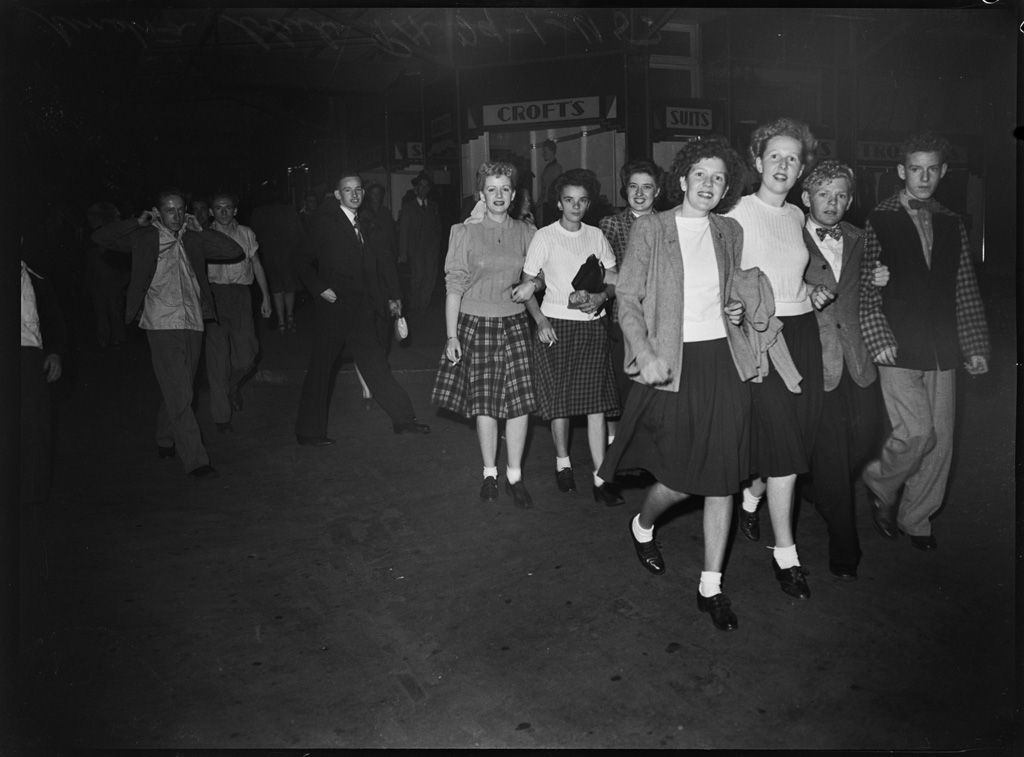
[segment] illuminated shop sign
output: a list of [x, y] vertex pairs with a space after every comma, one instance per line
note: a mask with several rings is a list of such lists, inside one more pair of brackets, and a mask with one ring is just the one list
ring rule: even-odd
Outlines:
[[674, 107], [666, 107], [665, 116], [667, 129], [681, 129], [704, 130], [709, 131], [713, 130], [713, 113], [711, 108]]
[[503, 126], [565, 121], [596, 120], [601, 118], [600, 97], [588, 97], [489, 105], [483, 106], [483, 126]]

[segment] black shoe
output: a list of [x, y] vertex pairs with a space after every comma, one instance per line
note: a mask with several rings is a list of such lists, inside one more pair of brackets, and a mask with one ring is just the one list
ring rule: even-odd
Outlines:
[[867, 497], [871, 506], [872, 520], [876, 531], [885, 538], [891, 540], [897, 539], [900, 532], [896, 523], [898, 505], [889, 506], [882, 503], [868, 486], [867, 491]]
[[806, 599], [810, 598], [810, 591], [805, 578], [807, 571], [801, 566], [796, 566], [786, 569], [781, 569], [773, 556], [772, 559], [772, 564], [775, 575], [780, 584], [781, 589], [788, 595], [800, 599]]
[[408, 433], [415, 434], [429, 434], [431, 429], [429, 425], [419, 423], [414, 419], [412, 420], [393, 424], [394, 434]]
[[665, 564], [659, 548], [654, 539], [649, 542], [643, 543], [638, 541], [633, 532], [631, 519], [629, 526], [630, 535], [638, 558], [643, 566], [652, 573], [659, 575], [665, 572]]
[[232, 410], [236, 412], [241, 412], [243, 409], [243, 401], [240, 387], [236, 386], [229, 389], [229, 400]]
[[[937, 541], [933, 535], [926, 535], [922, 536], [908, 535], [912, 546], [921, 551], [932, 551], [937, 550]], [[904, 533], [901, 529], [899, 533]]]
[[364, 409], [368, 411], [374, 409], [375, 401], [373, 397], [364, 397], [362, 400], [362, 405]]
[[760, 538], [759, 511], [749, 512], [745, 510], [741, 507], [740, 510], [738, 526], [741, 533], [745, 538], [756, 543]]
[[514, 506], [519, 509], [532, 509], [533, 505], [532, 497], [526, 489], [522, 481], [511, 484], [506, 480], [505, 485], [506, 491], [512, 495]]
[[577, 491], [576, 485], [571, 467], [560, 470], [556, 472], [556, 481], [559, 491], [566, 493]]
[[484, 501], [493, 501], [497, 499], [498, 495], [498, 486], [496, 477], [492, 476], [487, 476], [484, 479], [480, 489], [480, 499]]
[[714, 626], [720, 630], [729, 631], [738, 629], [738, 618], [730, 608], [731, 602], [722, 592], [711, 597], [703, 597], [698, 588], [697, 597], [697, 606], [700, 612], [709, 612]]
[[845, 565], [834, 563], [830, 563], [829, 568], [831, 573], [838, 579], [844, 581], [852, 581], [857, 580], [857, 569], [855, 566]]
[[625, 504], [625, 500], [615, 486], [607, 482], [603, 482], [600, 486], [593, 486], [593, 495], [595, 501], [609, 507]]
[[224, 433], [233, 432], [233, 427], [231, 422], [221, 423], [220, 422], [216, 423], [216, 428], [219, 433]]
[[304, 446], [313, 446], [318, 447], [327, 446], [335, 444], [335, 440], [327, 437], [313, 437], [297, 435], [296, 439], [298, 444]]
[[203, 465], [189, 472], [188, 476], [198, 479], [211, 479], [219, 477], [219, 473], [210, 465]]
[[158, 459], [170, 459], [176, 457], [176, 447], [172, 442], [172, 445], [168, 447], [157, 445]]

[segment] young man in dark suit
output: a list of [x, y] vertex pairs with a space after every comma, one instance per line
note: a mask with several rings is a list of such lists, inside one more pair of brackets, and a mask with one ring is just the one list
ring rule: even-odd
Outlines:
[[386, 298], [390, 314], [396, 315], [401, 312], [396, 275], [383, 278], [392, 282], [393, 291], [383, 294], [377, 266], [384, 258], [375, 255], [358, 224], [357, 212], [364, 198], [361, 176], [352, 172], [341, 174], [334, 193], [335, 202], [325, 202], [314, 215], [307, 235], [296, 256], [295, 271], [314, 299], [317, 315], [311, 358], [303, 386], [296, 426], [297, 442], [303, 446], [326, 446], [335, 442], [326, 435], [329, 403], [329, 385], [339, 353], [346, 344], [373, 396], [391, 418], [395, 433], [429, 433], [431, 427], [417, 422], [409, 396], [394, 378], [383, 347], [375, 332], [376, 307]]
[[[855, 580], [861, 555], [855, 520], [853, 478], [878, 445], [882, 410], [876, 382], [877, 372], [862, 338], [859, 314], [860, 267], [864, 249], [864, 231], [842, 220], [853, 200], [855, 179], [851, 168], [832, 159], [818, 164], [802, 181], [802, 202], [808, 209], [803, 235], [810, 257], [804, 281], [826, 296], [814, 298], [822, 347], [824, 388], [821, 418], [811, 461], [815, 507], [829, 529], [829, 570], [840, 580]], [[887, 281], [884, 269], [870, 286]]]
[[987, 325], [971, 259], [966, 230], [960, 218], [932, 198], [947, 169], [948, 140], [930, 133], [915, 135], [902, 145], [898, 174], [904, 185], [897, 194], [879, 204], [869, 215], [861, 275], [862, 283], [869, 279], [878, 260], [888, 267], [892, 276], [884, 291], [862, 285], [860, 309], [864, 338], [870, 355], [879, 368], [881, 389], [893, 429], [878, 458], [869, 463], [862, 476], [868, 488], [876, 529], [887, 539], [896, 539], [900, 532], [908, 534], [913, 547], [926, 551], [938, 548], [929, 520], [942, 505], [952, 456], [955, 402], [955, 372], [960, 359], [971, 376], [987, 373], [989, 352]]

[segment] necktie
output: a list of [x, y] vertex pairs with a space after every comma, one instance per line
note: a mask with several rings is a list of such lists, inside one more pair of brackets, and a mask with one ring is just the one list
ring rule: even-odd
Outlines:
[[836, 240], [840, 240], [842, 236], [842, 233], [838, 227], [826, 228], [820, 227], [816, 227], [815, 230], [820, 241], [824, 241], [825, 237], [828, 236]]
[[925, 210], [933, 213], [938, 211], [940, 206], [934, 199], [930, 199], [922, 201], [917, 199], [909, 199], [908, 204], [911, 209], [916, 210]]
[[353, 217], [353, 226], [355, 230], [358, 239], [361, 245], [364, 244], [364, 240], [357, 217]]

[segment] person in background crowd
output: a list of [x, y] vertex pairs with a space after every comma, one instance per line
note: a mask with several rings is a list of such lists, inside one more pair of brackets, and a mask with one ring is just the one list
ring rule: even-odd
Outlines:
[[158, 456], [166, 459], [180, 455], [186, 472], [196, 479], [212, 479], [219, 475], [210, 462], [192, 406], [194, 380], [202, 348], [204, 321], [216, 319], [216, 312], [207, 277], [206, 260], [237, 262], [245, 257], [244, 249], [231, 238], [217, 231], [202, 228], [195, 217], [185, 213], [184, 195], [177, 189], [170, 188], [159, 192], [157, 206], [141, 213], [139, 217], [106, 225], [92, 233], [92, 240], [100, 246], [131, 253], [133, 257], [131, 278], [126, 297], [126, 322], [132, 322], [141, 309], [140, 327], [147, 331], [154, 370], [164, 400], [158, 413], [156, 436]]
[[414, 194], [403, 199], [398, 222], [399, 246], [399, 259], [409, 262], [411, 278], [408, 308], [410, 315], [422, 315], [429, 306], [437, 280], [441, 238], [441, 224], [438, 203], [429, 197], [434, 183], [425, 172], [421, 171], [412, 181]]
[[[88, 260], [86, 274], [86, 285], [95, 318], [97, 344], [102, 349], [108, 348], [119, 349], [127, 340], [124, 318], [124, 295], [130, 275], [130, 261], [122, 253], [93, 246], [88, 251]], [[107, 202], [98, 202], [89, 207], [87, 214], [90, 233], [107, 224], [120, 220], [120, 213], [114, 204]]]
[[25, 504], [38, 504], [47, 501], [52, 481], [53, 435], [53, 422], [51, 408], [51, 384], [60, 379], [62, 372], [62, 358], [66, 349], [66, 330], [63, 315], [53, 286], [21, 260], [21, 365], [20, 390], [20, 503]]
[[[811, 460], [815, 508], [827, 525], [829, 537], [829, 569], [840, 580], [856, 580], [861, 553], [856, 526], [852, 479], [876, 449], [881, 435], [881, 408], [876, 371], [863, 340], [859, 315], [860, 266], [864, 248], [864, 232], [842, 220], [853, 201], [855, 184], [853, 170], [833, 159], [818, 164], [803, 180], [801, 197], [808, 210], [803, 236], [810, 258], [804, 280], [813, 287], [824, 286], [835, 296], [816, 311], [822, 348], [824, 374], [822, 412]], [[879, 273], [887, 278], [887, 269]]]
[[[897, 194], [882, 202], [868, 215], [864, 256], [861, 265], [860, 318], [867, 350], [879, 368], [881, 390], [892, 427], [878, 458], [869, 462], [863, 473], [876, 529], [888, 540], [906, 532], [913, 547], [926, 552], [938, 548], [930, 520], [942, 505], [952, 458], [958, 358], [971, 377], [987, 373], [990, 347], [984, 310], [975, 276], [965, 226], [960, 218], [932, 197], [948, 168], [949, 141], [932, 133], [914, 134], [901, 147], [897, 172], [904, 185]], [[879, 261], [890, 269], [891, 277], [884, 291], [867, 285]]]
[[259, 245], [253, 230], [236, 222], [238, 197], [229, 193], [220, 193], [213, 196], [214, 221], [211, 228], [232, 238], [245, 250], [246, 260], [230, 264], [209, 263], [208, 278], [218, 318], [209, 324], [206, 333], [205, 348], [206, 366], [210, 392], [211, 414], [219, 432], [232, 432], [232, 411], [241, 412], [243, 408], [241, 384], [253, 369], [259, 348], [252, 311], [251, 286], [255, 279], [261, 291], [260, 315], [268, 319], [271, 314], [271, 299], [264, 271], [257, 252]]
[[330, 397], [330, 386], [336, 362], [343, 347], [347, 345], [375, 398], [392, 419], [394, 433], [428, 434], [430, 427], [417, 421], [409, 396], [395, 379], [375, 330], [378, 303], [385, 301], [392, 316], [401, 312], [399, 292], [381, 292], [377, 258], [367, 246], [356, 214], [364, 198], [362, 179], [356, 172], [343, 172], [336, 185], [335, 202], [322, 204], [314, 217], [309, 232], [296, 257], [295, 270], [316, 302], [317, 320], [309, 366], [303, 385], [295, 429], [298, 445], [322, 447], [334, 444], [335, 440], [326, 435]]
[[307, 190], [303, 195], [303, 202], [301, 207], [298, 212], [304, 231], [308, 231], [313, 216], [321, 203], [319, 194], [315, 191], [311, 190]]
[[[621, 270], [630, 231], [636, 219], [653, 212], [655, 202], [660, 194], [663, 175], [662, 169], [649, 159], [644, 158], [628, 162], [620, 170], [620, 196], [627, 201], [627, 208], [618, 213], [602, 218], [599, 227], [611, 246], [615, 256], [617, 269]], [[612, 361], [621, 406], [624, 406], [632, 382], [627, 376], [624, 369], [625, 350], [623, 336], [618, 320], [619, 302], [614, 300], [611, 315], [610, 337]], [[608, 420], [608, 444], [612, 443], [617, 432], [618, 420]]]
[[557, 159], [557, 145], [552, 139], [546, 139], [541, 146], [541, 155], [544, 165], [541, 172], [538, 202], [538, 228], [553, 223], [559, 219], [560, 215], [557, 206], [558, 199], [553, 191], [555, 180], [563, 173], [563, 169]]
[[[697, 609], [709, 613], [715, 628], [727, 631], [738, 628], [738, 620], [720, 586], [733, 508], [733, 497], [749, 474], [750, 391], [739, 362], [747, 344], [739, 327], [744, 315], [743, 304], [732, 295], [733, 275], [739, 264], [744, 236], [738, 222], [711, 212], [734, 204], [742, 189], [743, 159], [724, 141], [695, 139], [678, 152], [669, 173], [671, 195], [682, 193], [682, 202], [671, 212], [641, 215], [634, 224], [616, 289], [620, 325], [625, 338], [626, 371], [636, 384], [628, 394], [621, 422], [621, 433], [611, 445], [599, 473], [608, 480], [621, 468], [644, 468], [658, 480], [649, 487], [639, 514], [631, 521], [631, 534], [639, 561], [652, 573], [663, 574], [666, 565], [654, 537], [655, 521], [673, 505], [693, 495], [703, 496], [704, 563], [697, 591]], [[643, 182], [654, 177], [644, 165]], [[653, 202], [653, 190], [643, 194]]]
[[[615, 258], [610, 246], [599, 229], [581, 223], [591, 198], [599, 192], [599, 184], [593, 172], [585, 169], [574, 169], [561, 175], [553, 186], [562, 216], [559, 222], [539, 229], [530, 244], [523, 270], [524, 283], [546, 291], [541, 309], [546, 320], [539, 323], [534, 362], [534, 381], [542, 417], [550, 421], [552, 437], [556, 451], [556, 484], [563, 493], [577, 491], [569, 454], [570, 416], [587, 416], [587, 434], [593, 468], [593, 494], [595, 501], [611, 506], [623, 504], [624, 500], [617, 489], [598, 474], [607, 447], [605, 415], [618, 415], [620, 409], [609, 352], [604, 306], [614, 296], [616, 277]], [[605, 290], [597, 293], [575, 293], [572, 282], [582, 264], [592, 255], [596, 257], [604, 272]]]
[[527, 309], [536, 321], [543, 337], [554, 337], [533, 296], [537, 283], [519, 284], [527, 249], [536, 229], [531, 224], [509, 217], [516, 195], [517, 169], [508, 163], [482, 163], [477, 173], [477, 189], [485, 208], [484, 217], [452, 227], [445, 265], [447, 293], [445, 311], [447, 338], [432, 394], [432, 403], [468, 418], [474, 418], [483, 462], [483, 480], [480, 491], [481, 501], [492, 501], [498, 498], [498, 473], [497, 464], [499, 420], [504, 418], [507, 460], [505, 487], [517, 508], [530, 509], [533, 501], [522, 480], [522, 461], [530, 413], [536, 408], [531, 365], [532, 344]]
[[759, 268], [769, 280], [784, 339], [801, 380], [794, 391], [788, 386], [780, 370], [772, 369], [762, 382], [752, 384], [752, 483], [744, 491], [739, 527], [748, 540], [759, 538], [757, 503], [766, 490], [775, 539], [772, 567], [783, 592], [801, 600], [811, 597], [805, 571], [800, 563], [793, 533], [793, 503], [797, 474], [807, 473], [820, 419], [823, 373], [819, 329], [813, 308], [821, 308], [833, 294], [818, 286], [811, 295], [803, 279], [809, 257], [803, 238], [804, 213], [785, 199], [814, 155], [817, 143], [806, 124], [783, 117], [754, 129], [748, 153], [761, 180], [757, 193], [743, 197], [727, 215], [739, 221], [744, 233], [742, 269]]
[[208, 228], [213, 221], [213, 216], [211, 212], [208, 199], [204, 196], [193, 195], [190, 201], [189, 206], [191, 214], [195, 216], [200, 225], [204, 228]]
[[279, 194], [275, 185], [267, 185], [262, 189], [263, 200], [251, 213], [250, 226], [256, 236], [272, 301], [278, 333], [294, 333], [297, 329], [294, 313], [296, 296], [300, 284], [292, 266], [292, 256], [302, 242], [304, 235], [302, 221], [291, 203]]

